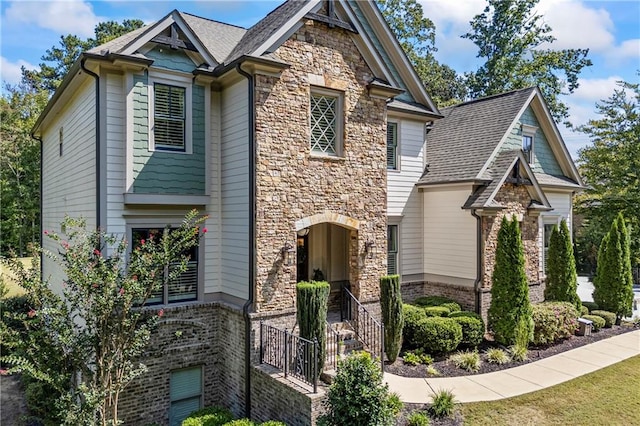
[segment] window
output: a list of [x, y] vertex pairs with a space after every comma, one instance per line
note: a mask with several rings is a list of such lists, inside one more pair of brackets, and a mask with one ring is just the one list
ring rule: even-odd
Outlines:
[[521, 124], [522, 144], [522, 148], [525, 158], [529, 164], [534, 164], [534, 140], [537, 129], [537, 127], [525, 124]]
[[62, 156], [63, 154], [63, 130], [62, 126], [59, 130], [59, 156]]
[[393, 275], [398, 274], [398, 225], [388, 225], [387, 230], [388, 235], [387, 248], [387, 275]]
[[[198, 247], [193, 247], [186, 254], [189, 258], [187, 269], [176, 279], [171, 281], [161, 290], [154, 294], [147, 300], [147, 304], [160, 304], [173, 303], [197, 300], [198, 294]], [[165, 230], [162, 228], [135, 228], [131, 230], [134, 250], [142, 241], [160, 237]], [[170, 272], [166, 269], [165, 274]]]
[[545, 222], [543, 229], [543, 254], [544, 270], [546, 274], [548, 262], [548, 252], [550, 244], [550, 239], [553, 228], [557, 225], [553, 224], [546, 224]]
[[311, 93], [310, 102], [310, 114], [311, 152], [319, 154], [333, 156], [337, 156], [341, 155], [342, 126], [342, 97], [339, 93], [323, 90], [317, 90]]
[[185, 131], [186, 117], [186, 88], [174, 86], [158, 83], [154, 83], [154, 126], [153, 128], [155, 148], [161, 150], [185, 151], [186, 145]]
[[173, 371], [171, 372], [170, 381], [170, 426], [181, 426], [183, 420], [192, 412], [202, 408], [202, 367], [196, 367]]
[[398, 124], [395, 122], [387, 122], [387, 169], [392, 170], [398, 170], [397, 147], [398, 149]]

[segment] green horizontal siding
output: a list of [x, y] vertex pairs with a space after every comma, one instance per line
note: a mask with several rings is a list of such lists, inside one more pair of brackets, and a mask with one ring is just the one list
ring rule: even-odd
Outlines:
[[154, 68], [162, 68], [177, 71], [181, 71], [191, 73], [196, 67], [193, 61], [181, 50], [173, 50], [167, 47], [159, 47], [159, 46], [146, 53], [146, 56], [154, 60], [153, 64]]

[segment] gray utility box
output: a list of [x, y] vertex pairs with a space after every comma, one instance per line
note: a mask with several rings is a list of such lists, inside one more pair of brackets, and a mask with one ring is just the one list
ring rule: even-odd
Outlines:
[[588, 336], [591, 335], [592, 327], [593, 322], [590, 320], [582, 318], [579, 318], [578, 321], [579, 324], [578, 335], [584, 336]]

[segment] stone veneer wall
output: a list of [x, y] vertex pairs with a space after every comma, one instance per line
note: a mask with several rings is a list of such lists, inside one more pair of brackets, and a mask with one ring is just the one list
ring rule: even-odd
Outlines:
[[[296, 244], [295, 222], [310, 216], [326, 213], [335, 213], [357, 220], [359, 228], [351, 230], [349, 251], [352, 287], [355, 295], [362, 301], [379, 300], [379, 277], [386, 274], [386, 159], [386, 100], [368, 97], [367, 86], [373, 75], [358, 51], [347, 31], [309, 20], [273, 53], [291, 65], [278, 77], [257, 75], [255, 85], [256, 103], [257, 179], [257, 287], [256, 312], [277, 311], [295, 307], [296, 266], [285, 266], [281, 260], [280, 250], [287, 243]], [[312, 86], [334, 89], [344, 95], [344, 122], [343, 151], [340, 157], [317, 156], [310, 153], [310, 91]], [[378, 255], [371, 260], [364, 255], [364, 243], [369, 240], [375, 243]]]

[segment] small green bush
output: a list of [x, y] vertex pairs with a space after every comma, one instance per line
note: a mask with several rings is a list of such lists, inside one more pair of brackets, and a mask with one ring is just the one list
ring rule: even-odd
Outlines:
[[484, 336], [485, 326], [481, 317], [477, 316], [463, 316], [449, 316], [461, 326], [463, 335], [461, 345], [467, 347], [477, 347], [482, 341]]
[[444, 417], [448, 417], [452, 415], [455, 407], [455, 398], [451, 390], [440, 390], [435, 393], [432, 399], [432, 403], [430, 409], [431, 414], [435, 417], [441, 418]]
[[415, 340], [416, 346], [422, 348], [425, 352], [432, 353], [445, 353], [453, 351], [459, 345], [462, 340], [462, 328], [454, 319], [439, 317], [428, 317], [421, 320], [417, 325]]
[[397, 417], [398, 415], [402, 410], [404, 406], [404, 404], [401, 400], [399, 394], [395, 393], [396, 392], [391, 392], [389, 395], [387, 402], [388, 406], [392, 413], [394, 417]]
[[427, 317], [448, 317], [451, 311], [446, 307], [442, 306], [430, 306], [424, 308], [424, 311]]
[[581, 306], [581, 310], [580, 314], [581, 316], [588, 315], [589, 313], [589, 309], [585, 306]]
[[403, 361], [405, 364], [414, 365], [421, 365], [419, 364], [429, 365], [433, 363], [433, 358], [428, 354], [424, 353], [424, 351], [420, 349], [416, 349], [415, 351], [408, 351], [404, 353]]
[[509, 352], [513, 361], [519, 362], [520, 361], [524, 361], [528, 359], [528, 349], [526, 346], [520, 345], [514, 345], [509, 348]]
[[260, 426], [287, 426], [286, 423], [278, 421], [272, 420], [260, 424], [262, 425]]
[[428, 365], [426, 369], [426, 373], [431, 376], [439, 376], [440, 374], [440, 373], [435, 366], [431, 365]]
[[216, 407], [215, 406], [201, 409], [192, 413], [182, 422], [182, 426], [222, 426], [233, 420], [233, 414], [228, 409], [221, 407]]
[[573, 336], [577, 328], [577, 321], [578, 313], [575, 305], [569, 302], [545, 302], [533, 305], [532, 317], [534, 322], [534, 327], [533, 344], [538, 345], [549, 344], [568, 337]]
[[481, 364], [480, 354], [476, 351], [466, 351], [464, 352], [459, 352], [450, 356], [449, 360], [454, 363], [457, 367], [465, 370], [471, 372], [475, 372], [479, 371]]
[[498, 364], [500, 365], [509, 363], [511, 360], [507, 352], [502, 349], [498, 348], [490, 348], [485, 352], [488, 363]]
[[440, 305], [438, 305], [444, 307], [448, 308], [451, 313], [455, 312], [459, 312], [462, 310], [460, 304], [459, 304], [456, 302], [447, 302]]
[[595, 311], [591, 311], [591, 315], [599, 316], [605, 320], [605, 328], [610, 328], [615, 324], [616, 320], [616, 314], [612, 312], [601, 310], [593, 310]]
[[429, 416], [425, 413], [417, 411], [415, 411], [411, 413], [412, 414], [408, 417], [407, 424], [409, 426], [429, 426], [430, 424], [430, 420]]
[[422, 296], [424, 297], [417, 298], [414, 302], [415, 305], [426, 307], [427, 306], [440, 306], [447, 303], [458, 303], [454, 300], [446, 297], [440, 296]]
[[587, 307], [590, 313], [591, 312], [599, 309], [599, 305], [597, 303], [590, 301], [581, 301], [583, 307]]
[[406, 346], [411, 347], [415, 347], [415, 337], [419, 322], [426, 317], [424, 310], [420, 307], [415, 306], [408, 304], [403, 304], [403, 315], [404, 319], [403, 336], [403, 341]]
[[481, 320], [482, 320], [482, 317], [478, 314], [474, 312], [470, 311], [458, 311], [454, 312], [452, 311], [449, 316], [450, 318], [463, 317], [468, 317], [477, 318]]
[[600, 329], [604, 327], [606, 323], [605, 319], [599, 316], [595, 315], [583, 315], [582, 318], [592, 321], [592, 330], [595, 332], [599, 331]]
[[258, 426], [254, 422], [248, 419], [244, 418], [242, 419], [233, 420], [224, 424], [224, 426]]

